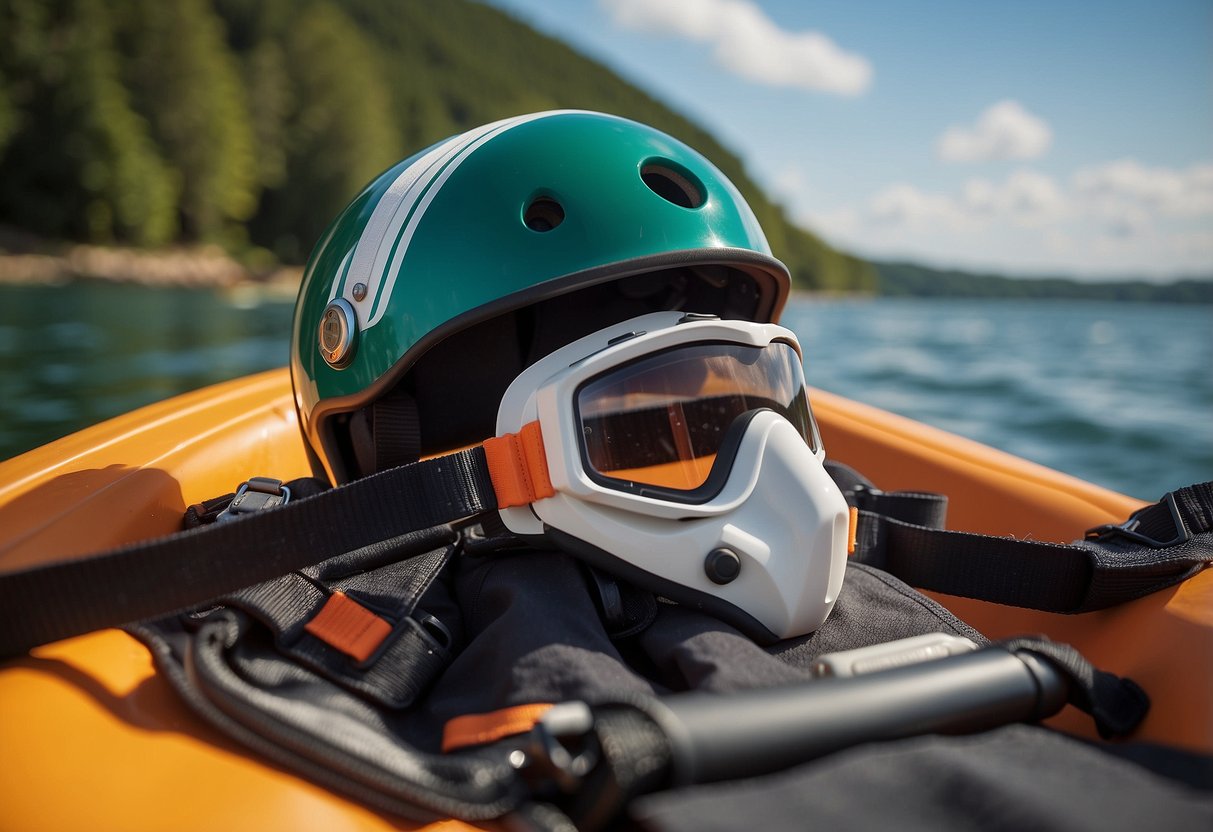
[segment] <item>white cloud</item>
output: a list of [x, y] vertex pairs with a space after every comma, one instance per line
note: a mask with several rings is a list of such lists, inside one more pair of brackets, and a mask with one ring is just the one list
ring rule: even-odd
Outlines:
[[925, 192], [907, 183], [897, 183], [881, 190], [868, 200], [861, 213], [869, 221], [876, 224], [917, 228], [934, 227], [960, 231], [992, 222], [1006, 222], [1026, 226], [1041, 225], [1064, 217], [1069, 209], [1068, 200], [1051, 177], [1034, 171], [1024, 169], [1012, 173], [1002, 184], [983, 179], [971, 179], [955, 194]]
[[999, 218], [1023, 225], [1037, 225], [1056, 220], [1064, 216], [1069, 208], [1068, 200], [1051, 177], [1028, 169], [1014, 171], [1001, 185], [982, 179], [972, 179], [965, 183], [960, 196], [960, 207], [970, 216]]
[[1128, 159], [1082, 169], [1060, 181], [1039, 171], [1022, 167], [1000, 180], [974, 178], [951, 190], [925, 190], [904, 182], [885, 187], [859, 203], [799, 216], [806, 224], [840, 246], [865, 256], [910, 259], [982, 270], [1086, 274], [1130, 274], [1169, 276], [1182, 273], [1207, 274], [1213, 271], [1213, 164], [1203, 163], [1182, 169], [1148, 168]]
[[1113, 203], [1105, 205], [1098, 205], [1088, 208], [1088, 213], [1100, 226], [1107, 235], [1114, 238], [1128, 238], [1144, 236], [1153, 230], [1154, 224], [1151, 214], [1141, 206], [1130, 203]]
[[769, 185], [769, 190], [773, 195], [789, 204], [793, 204], [807, 192], [807, 176], [801, 165], [791, 164], [779, 169], [774, 175]]
[[1026, 110], [1015, 100], [1003, 100], [987, 108], [972, 126], [954, 125], [948, 128], [935, 143], [938, 157], [950, 162], [965, 162], [1039, 158], [1049, 149], [1053, 132], [1044, 120]]
[[806, 227], [811, 228], [831, 240], [838, 241], [851, 241], [856, 239], [862, 228], [863, 222], [859, 212], [856, 208], [848, 206], [824, 213], [804, 213], [796, 216], [796, 222]]
[[1145, 167], [1132, 158], [1120, 160], [1079, 170], [1072, 176], [1072, 186], [1076, 192], [1092, 203], [1104, 207], [1117, 208], [1128, 205], [1157, 211], [1169, 216], [1184, 217], [1213, 213], [1213, 164], [1197, 164], [1182, 170]]
[[782, 29], [751, 0], [599, 0], [601, 4], [617, 25], [637, 30], [672, 35], [713, 45], [716, 62], [745, 79], [768, 85], [798, 88], [850, 96], [862, 94], [870, 87], [873, 73], [870, 62], [862, 56], [845, 51], [823, 34], [810, 30], [793, 32]]
[[1206, 272], [1213, 267], [1213, 228], [1193, 231], [1179, 232], [1167, 235], [1167, 243], [1176, 250], [1204, 263]]
[[892, 226], [906, 226], [917, 228], [941, 224], [948, 227], [958, 227], [964, 224], [966, 219], [953, 198], [947, 195], [926, 193], [907, 183], [898, 183], [884, 189], [872, 197], [863, 213], [870, 222]]

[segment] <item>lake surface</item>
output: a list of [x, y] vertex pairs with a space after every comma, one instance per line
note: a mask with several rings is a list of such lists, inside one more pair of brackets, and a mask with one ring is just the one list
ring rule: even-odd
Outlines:
[[[1213, 478], [1213, 307], [1044, 301], [837, 300], [795, 298], [782, 321], [802, 338], [810, 384], [906, 415], [1120, 491], [1151, 500], [1176, 487]], [[61, 287], [0, 285], [0, 460], [106, 418], [186, 390], [286, 363], [292, 306], [288, 300], [213, 292], [84, 282]]]
[[809, 383], [954, 432], [1119, 491], [1152, 501], [1182, 485], [1213, 479], [1213, 307], [1071, 301], [991, 301], [916, 299], [796, 302], [785, 312], [783, 322], [803, 339]]

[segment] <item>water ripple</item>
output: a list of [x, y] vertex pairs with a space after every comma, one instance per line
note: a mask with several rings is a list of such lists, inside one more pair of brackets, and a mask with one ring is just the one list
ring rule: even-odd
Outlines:
[[[904, 300], [830, 301], [794, 297], [783, 319], [803, 339], [809, 383], [915, 418], [1135, 496], [1154, 499], [1167, 490], [1213, 477], [1213, 317], [1207, 307], [1071, 302]], [[0, 287], [0, 459], [134, 407], [192, 388], [287, 363], [291, 303], [238, 304], [207, 291], [82, 284], [61, 287]]]
[[804, 340], [810, 383], [938, 426], [1121, 491], [1151, 500], [1175, 487], [1213, 478], [1213, 319], [1207, 307], [1134, 304], [909, 300], [831, 301], [797, 298], [790, 304], [783, 320]]

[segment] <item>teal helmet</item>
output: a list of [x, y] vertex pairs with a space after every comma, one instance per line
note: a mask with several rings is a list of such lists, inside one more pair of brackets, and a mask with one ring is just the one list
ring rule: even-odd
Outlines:
[[772, 256], [758, 221], [734, 185], [702, 155], [662, 132], [622, 118], [582, 111], [556, 111], [514, 117], [456, 135], [398, 163], [367, 186], [327, 229], [309, 259], [295, 309], [290, 364], [299, 419], [317, 472], [338, 483], [491, 437], [501, 396], [520, 371], [561, 346], [610, 325], [653, 311], [680, 310], [762, 322], [776, 321], [790, 288], [788, 269]]

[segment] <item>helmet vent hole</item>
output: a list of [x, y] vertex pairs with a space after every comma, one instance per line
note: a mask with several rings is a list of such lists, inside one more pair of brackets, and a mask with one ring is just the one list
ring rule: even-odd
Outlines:
[[684, 208], [695, 209], [704, 204], [705, 199], [703, 189], [690, 174], [675, 168], [672, 164], [656, 161], [645, 164], [641, 169], [641, 180], [656, 194], [667, 201]]
[[532, 201], [525, 210], [523, 217], [525, 225], [533, 231], [541, 233], [551, 231], [562, 223], [565, 217], [564, 209], [560, 204], [550, 197], [539, 197]]

